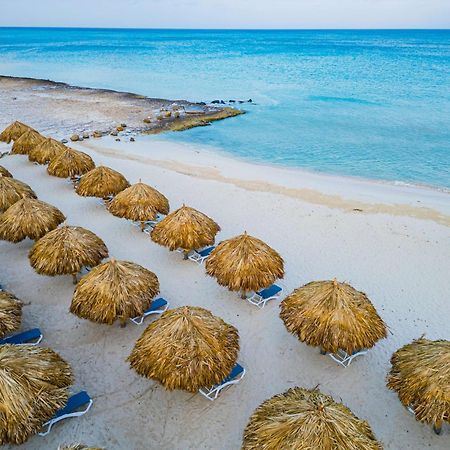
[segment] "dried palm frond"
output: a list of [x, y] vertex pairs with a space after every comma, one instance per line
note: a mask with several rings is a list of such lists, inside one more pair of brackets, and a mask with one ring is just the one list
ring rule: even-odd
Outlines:
[[12, 177], [10, 178], [14, 177], [12, 175], [5, 167], [1, 166], [0, 167], [0, 176], [7, 177]]
[[84, 174], [95, 168], [95, 164], [91, 157], [86, 153], [69, 148], [66, 148], [61, 154], [53, 159], [48, 166], [47, 171], [50, 175], [56, 176], [62, 178], [70, 178]]
[[29, 130], [22, 134], [14, 143], [11, 150], [11, 154], [23, 154], [21, 155], [29, 154], [30, 151], [45, 140], [45, 137], [38, 132], [34, 130]]
[[82, 444], [72, 444], [70, 445], [66, 445], [60, 446], [59, 445], [58, 450], [105, 450], [105, 449], [98, 447], [94, 447], [86, 446]]
[[124, 325], [128, 319], [143, 315], [144, 311], [149, 307], [152, 300], [159, 292], [159, 282], [157, 277], [154, 273], [139, 265], [128, 261], [118, 261], [113, 258], [111, 260], [95, 267], [79, 281], [74, 293], [70, 309], [71, 312], [79, 317], [99, 323], [111, 324], [118, 318]]
[[11, 206], [18, 201], [25, 197], [30, 198], [37, 198], [35, 193], [30, 186], [26, 184], [19, 180], [0, 174], [0, 212], [7, 210]]
[[22, 313], [22, 309], [23, 303], [12, 294], [8, 292], [4, 291], [0, 291], [0, 339], [11, 333], [19, 329], [21, 325]]
[[261, 240], [244, 233], [245, 234], [221, 242], [211, 253], [206, 262], [206, 271], [208, 275], [215, 277], [220, 285], [228, 287], [229, 290], [242, 292], [244, 298], [246, 292], [259, 290], [271, 286], [275, 280], [280, 279], [284, 277], [284, 263], [282, 257], [273, 249]]
[[150, 324], [136, 343], [128, 359], [132, 368], [140, 375], [158, 381], [168, 390], [181, 389], [191, 392], [196, 392], [203, 387], [210, 387], [220, 382], [229, 374], [236, 363], [239, 351], [239, 337], [237, 329], [215, 316], [208, 310], [197, 307], [184, 306], [179, 308], [167, 311], [156, 321]]
[[0, 141], [8, 144], [12, 141], [16, 140], [25, 132], [34, 129], [18, 121], [16, 121], [10, 125], [5, 129], [4, 129], [0, 135]]
[[244, 432], [242, 450], [275, 450], [284, 449], [307, 450], [382, 450], [383, 446], [376, 439], [367, 421], [362, 420], [355, 416], [350, 409], [341, 403], [337, 403], [331, 396], [323, 394], [318, 390], [311, 390], [295, 387], [264, 401], [253, 413]]
[[158, 213], [165, 215], [169, 213], [169, 203], [166, 197], [158, 191], [150, 186], [143, 183], [139, 182], [118, 193], [108, 206], [108, 210], [115, 216], [141, 222], [142, 228], [145, 221], [155, 219]]
[[167, 247], [172, 251], [178, 249], [184, 249], [186, 258], [188, 252], [192, 250], [201, 248], [214, 243], [216, 234], [220, 231], [220, 226], [209, 217], [193, 208], [183, 205], [182, 207], [173, 212], [168, 215], [154, 227], [151, 233], [151, 239], [158, 244]]
[[295, 290], [281, 302], [281, 309], [280, 316], [289, 332], [295, 334], [301, 341], [313, 346], [320, 346], [324, 352], [336, 353], [340, 349], [350, 354], [358, 350], [371, 348], [381, 339], [387, 337], [387, 327], [368, 298], [365, 293], [358, 291], [348, 284], [333, 281], [317, 281], [311, 282]]
[[28, 237], [33, 240], [37, 240], [66, 220], [64, 214], [55, 207], [40, 200], [29, 198], [22, 198], [6, 210], [0, 217], [0, 240], [5, 240], [17, 243]]
[[35, 269], [37, 273], [51, 276], [69, 274], [75, 276], [84, 267], [93, 267], [99, 264], [102, 260], [108, 256], [108, 250], [105, 244], [96, 234], [82, 227], [70, 226], [63, 226], [49, 232], [35, 243], [30, 251], [29, 256], [31, 266]]
[[434, 424], [435, 429], [438, 433], [443, 421], [450, 422], [450, 341], [444, 340], [433, 341], [424, 338], [420, 338], [402, 347], [393, 354], [391, 360], [392, 367], [388, 376], [387, 387], [396, 391], [402, 404], [413, 409], [417, 420], [425, 423]]
[[49, 163], [55, 158], [60, 155], [65, 151], [67, 147], [62, 143], [52, 138], [46, 138], [32, 149], [29, 151], [28, 156], [29, 160], [36, 163], [44, 165]]
[[93, 169], [82, 176], [76, 189], [77, 194], [83, 196], [92, 197], [105, 198], [111, 195], [115, 195], [127, 188], [129, 184], [125, 177], [118, 172], [110, 168], [102, 166], [100, 166]]
[[52, 418], [56, 411], [64, 406], [68, 399], [68, 388], [72, 383], [72, 372], [70, 366], [56, 353], [50, 349], [42, 347], [29, 345], [0, 345], [0, 420], [2, 425], [0, 429], [0, 444], [22, 444], [31, 436], [37, 433], [45, 422]]

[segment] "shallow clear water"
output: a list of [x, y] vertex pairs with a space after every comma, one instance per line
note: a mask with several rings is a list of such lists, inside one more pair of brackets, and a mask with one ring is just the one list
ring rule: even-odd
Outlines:
[[450, 188], [450, 31], [228, 31], [138, 30], [26, 29], [0, 29], [0, 74], [46, 78], [83, 86], [102, 87], [139, 93], [154, 97], [208, 101], [215, 99], [252, 99], [255, 104], [242, 104], [249, 114], [185, 132], [167, 134], [166, 138], [212, 145], [239, 157], [337, 174], [426, 184]]

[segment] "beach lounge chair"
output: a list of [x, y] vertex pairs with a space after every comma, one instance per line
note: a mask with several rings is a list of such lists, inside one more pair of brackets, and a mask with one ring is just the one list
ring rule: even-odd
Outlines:
[[[87, 393], [86, 391], [82, 391], [72, 396], [68, 399], [66, 406], [56, 412], [54, 417], [43, 425], [43, 431], [38, 434], [41, 436], [45, 436], [49, 434], [53, 425], [58, 422], [67, 418], [74, 417], [78, 417], [83, 415], [88, 412], [92, 405], [93, 401]], [[84, 411], [79, 409], [85, 407]]]
[[42, 341], [43, 337], [41, 331], [37, 328], [26, 331], [4, 338], [0, 340], [0, 345], [7, 344], [12, 344], [21, 345], [25, 344], [34, 345], [38, 345]]
[[[153, 220], [148, 220], [144, 222], [145, 227], [143, 231], [147, 234], [150, 234], [154, 226], [160, 222], [166, 216], [159, 214], [158, 214], [156, 218]], [[133, 225], [137, 226], [135, 227], [139, 227], [141, 226], [140, 222], [133, 222]]]
[[328, 353], [329, 356], [336, 362], [344, 367], [348, 367], [350, 365], [354, 358], [364, 355], [368, 352], [368, 350], [362, 349], [363, 350], [356, 351], [354, 352], [350, 355], [346, 353], [346, 352], [342, 350], [338, 350], [338, 352], [333, 354], [334, 353]]
[[215, 248], [215, 246], [211, 246], [199, 251], [193, 251], [188, 257], [188, 259], [199, 264], [200, 265], [208, 258], [210, 254]]
[[143, 315], [138, 317], [132, 318], [130, 318], [131, 321], [137, 325], [141, 325], [146, 317], [153, 314], [161, 314], [165, 312], [169, 308], [169, 304], [165, 299], [161, 298], [158, 298], [153, 301], [152, 302], [149, 308], [145, 311]]
[[199, 390], [200, 395], [201, 394], [209, 400], [214, 401], [219, 395], [223, 389], [235, 384], [239, 383], [245, 375], [246, 371], [241, 365], [237, 363], [232, 370], [228, 376], [220, 383], [215, 385], [208, 389], [203, 388]]
[[269, 300], [277, 299], [280, 296], [282, 289], [279, 285], [274, 284], [268, 288], [267, 288], [255, 293], [246, 299], [251, 303], [259, 308], [263, 308]]

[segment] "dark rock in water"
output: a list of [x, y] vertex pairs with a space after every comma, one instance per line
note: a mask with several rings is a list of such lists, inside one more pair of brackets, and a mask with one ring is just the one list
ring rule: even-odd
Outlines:
[[119, 142], [120, 140], [120, 138], [116, 138], [115, 141]]
[[65, 144], [68, 143], [68, 140], [66, 139], [62, 139], [61, 142], [61, 143]]
[[251, 103], [253, 102], [252, 99], [250, 99], [246, 102]]
[[135, 142], [135, 138], [133, 137], [131, 137], [130, 140], [130, 142]]
[[220, 104], [221, 102], [221, 100], [214, 100], [210, 103], [215, 104]]
[[226, 103], [222, 100], [221, 99], [220, 104], [224, 104]]
[[75, 142], [80, 140], [80, 138], [78, 134], [73, 134], [70, 138], [71, 141]]
[[84, 140], [85, 139], [89, 139], [89, 133], [87, 132], [83, 132], [82, 136]]
[[103, 135], [104, 134], [100, 131], [97, 130], [91, 135], [95, 138], [101, 138]]
[[112, 136], [117, 136], [118, 135], [118, 131], [117, 130], [113, 130], [110, 134]]
[[204, 102], [197, 102], [196, 104], [199, 105], [204, 106], [207, 104]]
[[229, 100], [229, 103], [234, 103], [237, 101], [235, 100]]
[[237, 101], [241, 104], [242, 104], [245, 102], [241, 100]]
[[142, 120], [144, 121], [142, 122], [147, 123], [151, 123], [151, 118], [148, 117]]
[[127, 124], [126, 123], [122, 123], [119, 125], [123, 128], [126, 128], [127, 126]]

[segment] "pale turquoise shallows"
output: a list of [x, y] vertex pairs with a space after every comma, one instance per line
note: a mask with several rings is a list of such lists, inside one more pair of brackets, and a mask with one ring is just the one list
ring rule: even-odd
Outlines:
[[249, 114], [183, 133], [171, 133], [167, 138], [212, 145], [238, 157], [336, 174], [431, 185], [450, 188], [450, 31], [221, 31], [143, 30], [22, 29], [0, 28], [0, 74], [45, 78], [79, 85], [129, 91], [156, 97], [202, 101], [240, 99], [252, 99], [254, 104], [242, 104]]

